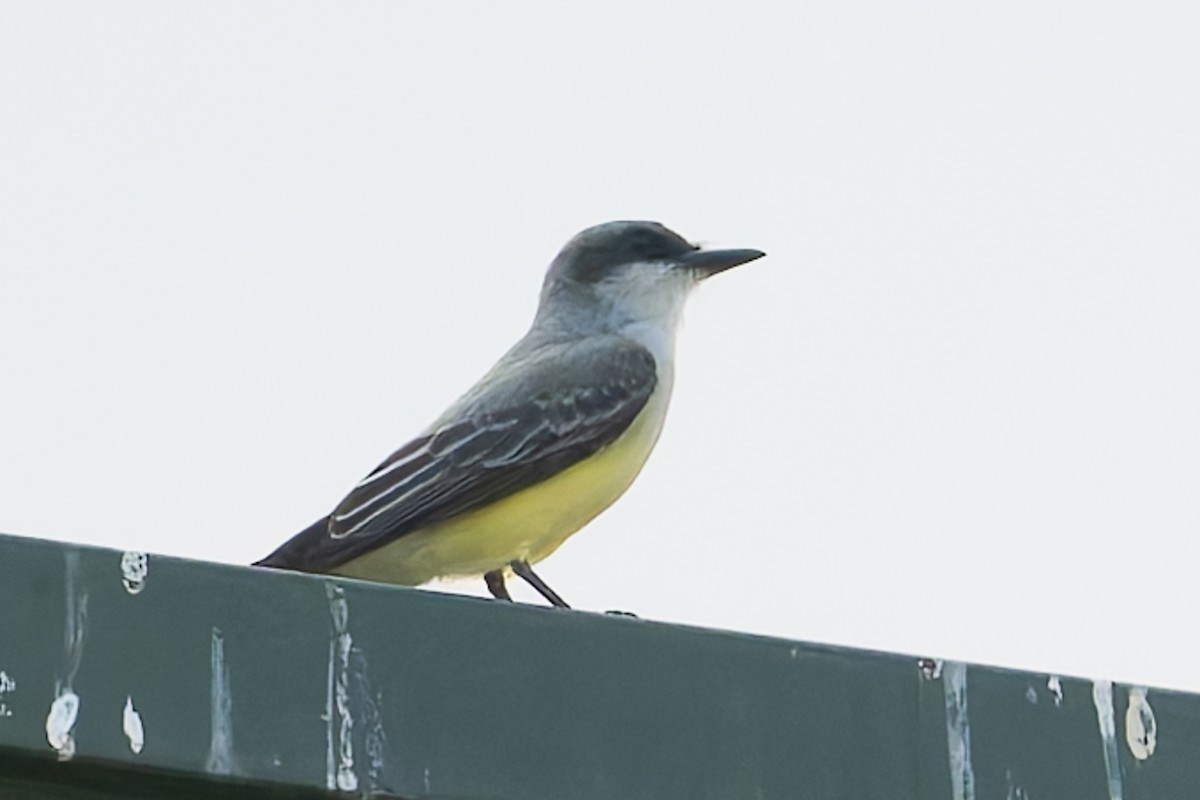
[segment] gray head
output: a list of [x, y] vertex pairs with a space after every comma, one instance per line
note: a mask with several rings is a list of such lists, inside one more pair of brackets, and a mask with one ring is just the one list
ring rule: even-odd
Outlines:
[[630, 269], [633, 265], [664, 264], [682, 270], [696, 280], [701, 280], [726, 269], [763, 256], [760, 250], [703, 250], [659, 223], [647, 221], [614, 221], [590, 227], [574, 236], [562, 249], [554, 260], [547, 276], [548, 280], [567, 280], [584, 284], [593, 284], [613, 277]]
[[698, 247], [659, 223], [644, 221], [616, 221], [591, 227], [574, 236], [560, 251], [548, 270], [543, 288], [540, 316], [562, 302], [592, 310], [596, 316], [614, 321], [676, 316], [688, 292], [698, 282], [727, 269], [763, 257], [763, 252], [749, 249], [707, 250]]

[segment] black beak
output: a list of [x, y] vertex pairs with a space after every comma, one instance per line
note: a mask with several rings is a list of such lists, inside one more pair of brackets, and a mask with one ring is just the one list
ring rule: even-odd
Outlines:
[[685, 254], [679, 258], [678, 263], [679, 267], [693, 272], [698, 279], [702, 280], [731, 268], [760, 258], [766, 255], [763, 251], [752, 249], [724, 249], [720, 250], [696, 250]]

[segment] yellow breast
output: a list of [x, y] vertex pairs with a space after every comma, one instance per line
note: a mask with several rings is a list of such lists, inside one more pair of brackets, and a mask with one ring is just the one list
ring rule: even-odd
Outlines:
[[535, 563], [549, 555], [569, 537], [619, 498], [636, 478], [658, 439], [665, 415], [670, 386], [660, 386], [630, 428], [609, 447], [545, 480], [490, 505], [413, 532], [332, 570], [343, 576], [415, 586], [438, 577], [478, 575], [505, 566], [517, 559]]

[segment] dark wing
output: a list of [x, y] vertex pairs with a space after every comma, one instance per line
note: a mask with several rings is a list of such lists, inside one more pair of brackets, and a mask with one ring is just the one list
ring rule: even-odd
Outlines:
[[316, 572], [329, 570], [408, 533], [489, 504], [546, 479], [614, 442], [642, 411], [657, 382], [654, 357], [643, 348], [625, 342], [580, 361], [573, 359], [544, 359], [524, 366], [519, 385], [558, 387], [543, 392], [502, 391], [507, 400], [483, 411], [479, 402], [474, 409], [403, 446], [363, 479], [329, 516], [294, 537], [258, 564]]

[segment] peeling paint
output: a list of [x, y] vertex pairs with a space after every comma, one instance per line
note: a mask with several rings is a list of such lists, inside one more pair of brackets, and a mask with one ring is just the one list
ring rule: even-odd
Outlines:
[[352, 735], [354, 723], [349, 700], [349, 665], [352, 641], [348, 628], [348, 605], [342, 588], [329, 581], [325, 586], [332, 622], [332, 634], [330, 642], [327, 687], [328, 691], [326, 709], [327, 737], [326, 779], [327, 789], [346, 791], [357, 791], [358, 781], [355, 773]]
[[1063, 692], [1059, 676], [1052, 675], [1047, 678], [1047, 688], [1054, 697], [1054, 703], [1056, 707], [1060, 707], [1063, 700]]
[[1115, 727], [1115, 721], [1111, 681], [1093, 681], [1093, 700], [1096, 710], [1100, 735], [1104, 748], [1103, 752], [1110, 800], [1123, 800], [1123, 789]]
[[211, 633], [210, 666], [211, 670], [210, 697], [210, 715], [211, 727], [209, 756], [206, 762], [206, 769], [210, 774], [231, 775], [235, 773], [236, 768], [233, 751], [232, 708], [229, 671], [224, 650], [224, 639], [221, 630], [213, 626]]
[[974, 800], [974, 777], [971, 759], [969, 719], [967, 703], [967, 665], [960, 662], [946, 661], [941, 671], [944, 688], [948, 754], [953, 796], [954, 800]]
[[0, 718], [13, 717], [13, 710], [9, 705], [6, 697], [15, 693], [17, 686], [16, 681], [3, 670], [0, 670]]
[[918, 666], [921, 671], [923, 677], [928, 680], [936, 680], [940, 678], [945, 663], [940, 659], [924, 658], [918, 658]]
[[132, 595], [138, 595], [145, 587], [145, 583], [148, 573], [149, 557], [146, 553], [134, 551], [126, 551], [121, 555], [120, 566], [122, 577], [122, 582], [127, 592]]
[[356, 647], [352, 650], [351, 667], [354, 679], [353, 700], [361, 716], [358, 726], [363, 732], [363, 748], [366, 754], [366, 778], [369, 786], [365, 787], [366, 793], [372, 793], [378, 790], [390, 790], [380, 782], [384, 769], [387, 740], [382, 713], [383, 701], [381, 693], [372, 691], [368, 673], [368, 664], [364, 653]]
[[76, 746], [72, 731], [77, 720], [80, 704], [80, 697], [72, 691], [66, 690], [53, 701], [46, 719], [45, 728], [47, 740], [51, 747], [55, 749], [60, 760], [68, 760], [75, 754]]
[[144, 727], [140, 715], [134, 708], [131, 696], [127, 696], [122, 717], [122, 729], [128, 739], [131, 751], [135, 754], [140, 754], [144, 746]]
[[1006, 771], [1006, 783], [1007, 787], [1006, 800], [1030, 800], [1028, 794], [1016, 781], [1013, 776], [1011, 768]]
[[65, 600], [66, 610], [66, 619], [64, 631], [67, 666], [64, 684], [69, 689], [81, 664], [87, 617], [87, 606], [88, 596], [86, 590], [79, 592], [77, 588], [79, 581], [79, 552], [72, 550], [65, 553], [66, 569], [66, 596]]
[[87, 617], [87, 591], [78, 591], [80, 559], [79, 551], [69, 550], [64, 553], [65, 565], [65, 598], [66, 618], [64, 626], [64, 640], [66, 667], [63, 674], [55, 681], [55, 698], [52, 702], [45, 723], [47, 741], [56, 752], [60, 760], [70, 760], [76, 752], [76, 741], [72, 732], [78, 718], [82, 699], [73, 689], [73, 683], [82, 659]]
[[1139, 760], [1147, 760], [1156, 750], [1157, 726], [1154, 713], [1147, 699], [1148, 688], [1135, 686], [1129, 688], [1129, 700], [1125, 722], [1126, 743], [1132, 755]]

